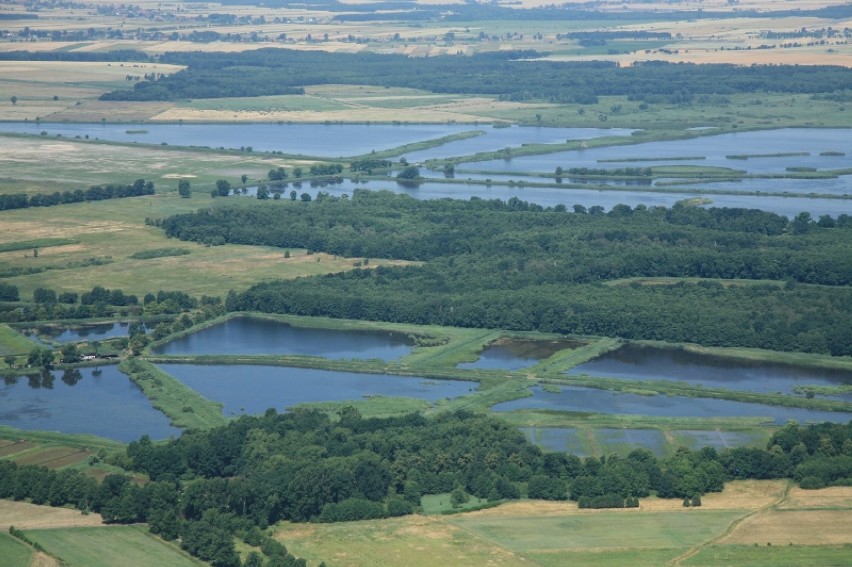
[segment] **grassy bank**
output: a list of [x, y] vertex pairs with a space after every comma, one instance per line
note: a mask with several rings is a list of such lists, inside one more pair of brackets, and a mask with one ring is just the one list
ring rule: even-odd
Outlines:
[[221, 404], [210, 401], [169, 375], [161, 371], [148, 361], [137, 359], [127, 359], [118, 368], [129, 375], [131, 380], [141, 388], [154, 407], [166, 415], [174, 426], [187, 429], [216, 427], [225, 424], [227, 420], [221, 410]]

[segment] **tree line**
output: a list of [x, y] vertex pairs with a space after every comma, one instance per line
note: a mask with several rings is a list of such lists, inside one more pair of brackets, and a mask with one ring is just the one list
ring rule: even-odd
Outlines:
[[45, 194], [40, 193], [28, 196], [24, 194], [0, 194], [0, 210], [5, 210], [35, 207], [45, 207], [65, 204], [149, 195], [155, 194], [155, 187], [153, 182], [139, 179], [131, 184], [113, 184], [92, 186], [85, 190], [81, 189]]
[[[852, 332], [847, 323], [852, 304], [852, 261], [847, 252], [852, 240], [850, 217], [843, 215], [823, 225], [801, 215], [793, 219], [757, 210], [681, 207], [667, 208], [618, 205], [609, 211], [570, 212], [563, 206], [547, 209], [519, 200], [419, 201], [403, 195], [356, 190], [350, 199], [327, 197], [309, 202], [268, 203], [264, 206], [223, 207], [170, 217], [159, 222], [168, 236], [186, 240], [302, 248], [343, 256], [400, 259], [419, 263], [415, 265], [358, 270], [326, 276], [257, 284], [244, 292], [228, 294], [227, 309], [427, 324], [613, 336], [629, 338], [841, 354], [852, 354]], [[675, 277], [677, 284], [648, 286], [614, 282], [622, 278]], [[738, 280], [777, 280], [779, 284], [724, 285], [713, 281], [688, 282], [682, 278], [720, 278]]]
[[171, 52], [161, 55], [160, 62], [188, 66], [185, 70], [154, 81], [140, 81], [131, 89], [117, 90], [100, 96], [104, 100], [174, 100], [186, 98], [253, 96], [301, 93], [304, 86], [320, 84], [348, 84], [414, 88], [443, 93], [484, 94], [512, 100], [544, 100], [563, 103], [595, 103], [598, 96], [621, 95], [636, 100], [671, 99], [686, 102], [698, 95], [727, 95], [739, 93], [828, 93], [847, 89], [849, 72], [840, 66], [760, 65], [745, 67], [726, 64], [639, 62], [624, 68], [613, 62], [558, 62], [529, 59], [541, 55], [535, 52], [483, 53], [468, 57], [444, 56], [412, 59], [406, 56], [368, 53], [348, 54], [266, 48], [238, 53]]
[[[101, 513], [108, 523], [147, 522], [152, 532], [166, 539], [180, 538], [182, 548], [216, 566], [235, 567], [241, 564], [234, 550], [235, 536], [268, 555], [278, 553], [287, 558], [286, 550], [271, 547], [262, 530], [281, 520], [327, 522], [398, 516], [417, 511], [423, 495], [451, 493], [455, 502], [472, 495], [495, 502], [523, 497], [551, 500], [574, 500], [586, 507], [629, 507], [653, 493], [662, 498], [683, 498], [698, 506], [702, 494], [721, 491], [728, 480], [791, 478], [808, 488], [852, 483], [852, 423], [800, 426], [792, 422], [773, 435], [766, 448], [704, 449], [697, 451], [682, 448], [669, 458], [659, 459], [646, 449], [635, 449], [626, 456], [583, 457], [557, 452], [542, 452], [511, 425], [491, 417], [463, 412], [445, 413], [429, 418], [416, 414], [387, 418], [364, 418], [353, 407], [345, 407], [333, 419], [318, 410], [298, 409], [282, 415], [271, 409], [259, 416], [243, 416], [221, 427], [203, 431], [186, 431], [177, 439], [155, 444], [145, 436], [109, 462], [150, 476], [151, 481], [140, 487], [124, 475], [110, 474], [100, 484], [76, 470], [57, 471], [0, 460], [0, 497], [58, 506], [69, 505]], [[291, 556], [280, 565], [303, 565]]]

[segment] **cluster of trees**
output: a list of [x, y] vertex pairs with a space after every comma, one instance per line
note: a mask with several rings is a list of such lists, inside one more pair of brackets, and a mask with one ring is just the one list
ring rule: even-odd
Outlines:
[[[228, 309], [430, 324], [532, 330], [689, 342], [718, 346], [742, 346], [839, 354], [852, 354], [852, 332], [846, 323], [852, 303], [852, 261], [846, 251], [852, 243], [852, 222], [842, 214], [830, 228], [799, 217], [794, 219], [756, 210], [616, 206], [609, 211], [568, 212], [565, 207], [547, 209], [518, 200], [420, 201], [401, 195], [355, 190], [351, 199], [327, 198], [269, 207], [220, 208], [166, 218], [160, 223], [167, 235], [183, 239], [310, 249], [343, 256], [398, 259], [423, 262], [419, 265], [361, 270], [321, 277], [259, 284], [228, 299]], [[600, 285], [607, 281], [633, 277], [772, 279], [787, 284], [730, 286], [708, 281], [664, 286]]]
[[353, 160], [350, 164], [350, 170], [353, 172], [364, 172], [370, 175], [376, 170], [389, 170], [392, 166], [392, 162], [388, 160], [372, 158], [361, 159]]
[[167, 53], [160, 57], [161, 62], [189, 66], [185, 70], [157, 80], [137, 82], [132, 90], [118, 90], [101, 96], [105, 100], [172, 100], [184, 98], [228, 97], [302, 93], [304, 86], [318, 84], [358, 84], [416, 88], [437, 92], [488, 94], [512, 100], [547, 100], [558, 102], [593, 103], [603, 95], [624, 95], [636, 100], [671, 98], [687, 101], [700, 94], [722, 94], [772, 92], [797, 93], [827, 93], [845, 89], [848, 83], [847, 71], [842, 67], [773, 65], [743, 67], [725, 64], [698, 64], [639, 63], [623, 68], [612, 62], [560, 62], [529, 60], [536, 52], [483, 53], [468, 57], [445, 56], [414, 59], [400, 55], [328, 53], [270, 48], [236, 53]]
[[148, 195], [155, 194], [155, 188], [153, 182], [140, 179], [131, 184], [110, 184], [103, 186], [93, 186], [85, 190], [80, 189], [72, 191], [56, 192], [49, 194], [37, 194], [29, 196], [25, 194], [0, 194], [0, 210], [18, 209], [32, 207], [44, 207], [64, 204]]
[[8, 284], [4, 282], [0, 282], [0, 301], [13, 302], [17, 302], [20, 296], [19, 293], [19, 289], [16, 285], [12, 284]]
[[494, 501], [523, 497], [577, 501], [584, 507], [631, 507], [653, 492], [664, 498], [681, 498], [692, 505], [700, 505], [700, 495], [721, 490], [729, 479], [793, 478], [805, 487], [852, 483], [852, 424], [788, 425], [774, 434], [766, 448], [679, 450], [671, 458], [659, 459], [646, 449], [635, 449], [625, 457], [616, 456], [579, 458], [565, 453], [543, 453], [511, 425], [490, 417], [460, 412], [428, 418], [418, 414], [389, 418], [363, 418], [353, 407], [342, 408], [336, 420], [317, 410], [298, 409], [283, 415], [271, 410], [260, 416], [243, 416], [222, 427], [203, 431], [188, 431], [167, 443], [155, 444], [144, 436], [110, 462], [150, 475], [151, 482], [140, 487], [124, 475], [108, 475], [101, 484], [73, 469], [58, 471], [0, 461], [0, 498], [29, 499], [36, 504], [68, 505], [101, 513], [108, 523], [148, 522], [150, 531], [167, 539], [181, 538], [182, 548], [218, 567], [241, 566], [233, 546], [236, 537], [257, 548], [250, 561], [256, 562], [265, 554], [269, 565], [304, 565], [262, 534], [264, 529], [278, 520], [331, 522], [404, 515], [416, 510], [424, 494], [452, 493], [452, 501], [463, 501], [471, 494]]
[[[283, 545], [262, 534], [257, 528], [244, 521], [235, 520], [233, 515], [215, 513], [213, 509], [201, 515], [186, 514], [180, 498], [179, 484], [173, 480], [150, 482], [141, 487], [134, 483], [128, 475], [108, 474], [101, 483], [75, 469], [52, 470], [41, 466], [18, 466], [12, 461], [0, 461], [0, 498], [19, 500], [28, 499], [35, 504], [55, 506], [72, 506], [81, 510], [100, 513], [107, 523], [127, 523], [148, 522], [151, 532], [168, 540], [181, 539], [181, 547], [196, 557], [209, 562], [215, 567], [237, 567], [263, 564], [272, 567], [304, 567], [306, 563], [289, 554]], [[235, 536], [260, 549], [261, 553], [254, 552], [255, 556], [245, 563], [241, 562], [233, 544]]]
[[339, 175], [343, 170], [342, 164], [317, 164], [310, 166], [309, 171], [312, 176], [320, 176]]
[[652, 169], [648, 167], [644, 168], [640, 167], [631, 167], [608, 169], [581, 167], [571, 167], [566, 170], [561, 167], [557, 167], [555, 171], [556, 178], [564, 175], [587, 176], [624, 177], [650, 177], [653, 173]]

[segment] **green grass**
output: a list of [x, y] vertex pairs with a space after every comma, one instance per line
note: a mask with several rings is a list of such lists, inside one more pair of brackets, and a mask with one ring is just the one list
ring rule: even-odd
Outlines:
[[68, 434], [56, 432], [27, 430], [25, 431], [7, 426], [0, 426], [0, 439], [17, 441], [22, 439], [38, 445], [97, 449], [114, 450], [121, 448], [125, 445], [119, 442], [91, 435], [77, 434]]
[[[13, 355], [25, 355], [38, 345], [25, 336], [5, 324], [0, 324], [0, 356]], [[6, 367], [4, 362], [2, 367]]]
[[227, 98], [197, 99], [187, 102], [178, 103], [178, 108], [188, 108], [200, 110], [254, 111], [263, 112], [288, 111], [324, 111], [347, 110], [350, 106], [330, 98], [308, 95], [279, 95], [277, 96], [243, 97]]
[[421, 500], [421, 507], [424, 514], [429, 515], [445, 514], [479, 509], [488, 505], [487, 499], [481, 499], [475, 496], [470, 495], [468, 502], [459, 505], [455, 508], [451, 503], [451, 493], [442, 493], [444, 494], [424, 495]]
[[77, 240], [57, 238], [44, 238], [40, 239], [37, 239], [25, 241], [11, 242], [0, 244], [0, 253], [5, 252], [22, 250], [31, 251], [35, 249], [74, 244], [78, 242]]
[[154, 407], [164, 413], [169, 419], [172, 425], [182, 428], [208, 428], [223, 425], [228, 421], [221, 411], [221, 404], [208, 400], [193, 390], [147, 361], [136, 359], [131, 359], [123, 362], [120, 367], [143, 391]]
[[109, 527], [85, 527], [62, 529], [28, 530], [24, 533], [32, 540], [40, 544], [50, 554], [60, 558], [72, 567], [111, 567], [122, 565], [161, 567], [195, 567], [206, 564], [192, 558], [173, 544], [166, 542], [147, 533], [144, 527], [113, 526]]
[[5, 533], [0, 533], [0, 557], [2, 557], [2, 563], [3, 567], [29, 567], [33, 555], [31, 549], [24, 543], [10, 535]]
[[412, 413], [423, 412], [432, 406], [428, 401], [412, 398], [377, 396], [371, 396], [365, 399], [337, 402], [323, 402], [299, 404], [300, 407], [305, 407], [322, 410], [334, 417], [340, 409], [346, 406], [354, 406], [364, 418], [398, 416]]
[[454, 517], [449, 521], [479, 536], [495, 542], [499, 545], [520, 553], [547, 550], [582, 550], [608, 548], [630, 548], [635, 550], [669, 548], [684, 548], [706, 541], [722, 533], [733, 520], [742, 515], [740, 511], [698, 510], [694, 513], [670, 512], [605, 511], [561, 517], [537, 516], [524, 517], [521, 523], [516, 518], [484, 517]]
[[[259, 281], [332, 273], [353, 269], [356, 259], [322, 254], [307, 255], [306, 250], [290, 249], [290, 259], [278, 248], [235, 245], [210, 247], [168, 239], [161, 229], [145, 225], [145, 218], [160, 218], [205, 207], [234, 205], [235, 198], [213, 200], [208, 196], [182, 199], [173, 190], [153, 196], [7, 211], [3, 212], [5, 226], [20, 233], [35, 235], [49, 230], [79, 242], [73, 246], [43, 249], [37, 258], [12, 251], [0, 257], [0, 270], [36, 270], [40, 272], [6, 278], [6, 282], [19, 286], [22, 297], [29, 297], [36, 287], [47, 287], [58, 291], [85, 292], [98, 285], [138, 295], [165, 290], [180, 290], [191, 294], [223, 296], [230, 289], [245, 289]], [[401, 263], [370, 259], [374, 266]], [[173, 249], [172, 255], [160, 255], [164, 248]], [[34, 240], [16, 235], [16, 242]], [[100, 265], [93, 265], [93, 258], [99, 259]], [[151, 259], [133, 259], [140, 256]]]
[[620, 567], [629, 565], [631, 567], [660, 567], [679, 555], [685, 549], [671, 548], [661, 549], [633, 549], [597, 551], [571, 551], [537, 552], [526, 553], [526, 557], [540, 567], [563, 567], [568, 565], [581, 566], [607, 566]]
[[844, 567], [849, 565], [852, 560], [852, 545], [834, 546], [830, 545], [810, 546], [795, 545], [791, 546], [718, 545], [714, 545], [704, 549], [694, 556], [686, 560], [683, 565], [690, 567], [715, 567], [721, 565], [736, 565], [740, 567], [761, 567], [765, 566], [784, 567], [819, 566], [824, 567]]

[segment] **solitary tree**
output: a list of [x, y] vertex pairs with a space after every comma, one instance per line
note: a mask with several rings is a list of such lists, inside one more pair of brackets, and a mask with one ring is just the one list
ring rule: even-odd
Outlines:
[[16, 105], [18, 99], [17, 97], [13, 95], [10, 99], [13, 105]]
[[229, 196], [231, 188], [230, 183], [226, 180], [221, 179], [216, 181], [216, 191], [219, 196]]
[[11, 355], [5, 355], [4, 360], [5, 364], [10, 368], [14, 368], [15, 364], [15, 356]]
[[185, 198], [191, 198], [191, 188], [190, 183], [187, 179], [183, 179], [179, 181], [178, 189], [180, 197]]

